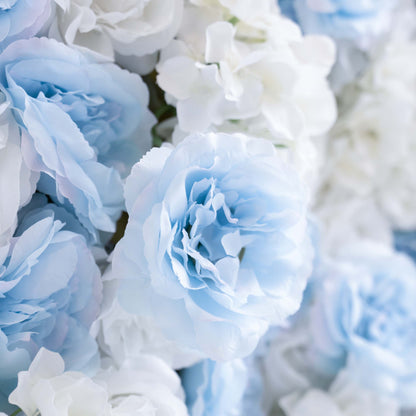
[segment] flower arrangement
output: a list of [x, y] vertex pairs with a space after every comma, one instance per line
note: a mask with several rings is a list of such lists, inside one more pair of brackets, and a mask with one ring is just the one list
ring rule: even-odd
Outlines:
[[0, 271], [0, 416], [407, 416], [416, 414], [416, 5], [413, 0], [36, 0], [0, 0]]

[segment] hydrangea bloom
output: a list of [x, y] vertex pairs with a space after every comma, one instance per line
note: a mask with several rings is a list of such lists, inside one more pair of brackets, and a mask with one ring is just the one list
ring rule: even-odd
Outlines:
[[114, 223], [123, 210], [122, 178], [128, 174], [131, 166], [150, 146], [150, 124], [153, 119], [147, 109], [148, 95], [147, 88], [137, 75], [130, 74], [111, 64], [99, 64], [91, 61], [79, 52], [52, 40], [33, 38], [12, 43], [0, 56], [0, 81], [4, 92], [12, 103], [16, 118], [21, 128], [23, 154], [28, 165], [34, 171], [43, 173], [38, 187], [61, 203], [72, 207], [82, 223], [93, 232], [93, 227], [106, 231], [114, 231]]
[[166, 45], [175, 35], [181, 21], [183, 5], [183, 0], [133, 0], [123, 1], [101, 0], [54, 0], [61, 6], [57, 9], [56, 18], [50, 30], [50, 35], [68, 44], [91, 50], [114, 60], [115, 56], [121, 57], [121, 63], [124, 65], [129, 62], [134, 65], [135, 57], [141, 57], [155, 52]]
[[37, 34], [42, 28], [50, 17], [52, 8], [52, 0], [38, 0], [34, 1], [20, 0], [3, 0], [0, 4], [0, 52], [10, 43], [18, 39], [28, 38]]
[[62, 354], [69, 368], [88, 369], [96, 365], [97, 355], [97, 347], [95, 341], [89, 335], [89, 327], [98, 314], [101, 297], [101, 288], [100, 273], [83, 237], [70, 231], [64, 230], [64, 224], [54, 218], [54, 211], [50, 209], [38, 209], [25, 215], [9, 245], [0, 249], [0, 299], [0, 384], [2, 394], [7, 394], [14, 388], [18, 371], [27, 369], [38, 349], [43, 346]]
[[148, 416], [156, 414], [162, 416], [186, 416], [186, 410], [179, 378], [175, 373], [161, 361], [152, 356], [143, 356], [140, 362], [131, 362], [120, 369], [112, 368], [101, 371], [93, 380], [82, 373], [71, 371], [65, 371], [64, 362], [60, 355], [42, 348], [33, 361], [28, 371], [19, 373], [19, 381], [17, 387], [10, 396], [10, 402], [20, 407], [27, 416], [43, 415], [54, 416], [123, 416], [127, 415]]
[[[273, 0], [267, 0], [260, 3], [219, 1], [221, 7], [206, 1], [195, 1], [185, 7], [184, 16], [178, 35], [162, 52], [157, 68], [158, 72], [157, 82], [166, 93], [166, 100], [177, 107], [179, 128], [185, 132], [198, 132], [214, 127], [221, 130], [223, 123], [260, 118], [265, 126], [280, 143], [326, 132], [335, 120], [336, 108], [332, 92], [328, 88], [326, 77], [334, 61], [335, 49], [330, 39], [320, 36], [302, 37], [299, 27], [280, 15]], [[309, 50], [317, 51], [313, 56]]]
[[335, 40], [337, 44], [337, 60], [330, 77], [331, 84], [335, 92], [340, 92], [343, 86], [355, 80], [367, 67], [373, 55], [386, 36], [387, 32], [391, 30], [393, 19], [393, 10], [395, 6], [402, 5], [408, 0], [397, 1], [393, 0], [278, 0], [281, 9], [284, 14], [299, 24], [305, 34], [325, 34]]
[[136, 165], [127, 181], [125, 193], [129, 220], [124, 237], [117, 246], [113, 258], [113, 273], [123, 279], [119, 297], [121, 305], [131, 312], [153, 316], [168, 338], [175, 339], [184, 345], [203, 352], [210, 358], [223, 360], [245, 356], [253, 350], [270, 322], [279, 323], [298, 309], [310, 265], [310, 245], [306, 223], [306, 196], [295, 172], [277, 157], [274, 147], [270, 142], [243, 136], [210, 133], [190, 136], [175, 149], [168, 146], [152, 150]]
[[[416, 184], [413, 179], [416, 174], [416, 143], [413, 136], [416, 126], [416, 65], [413, 58], [416, 54], [416, 41], [408, 35], [395, 33], [377, 58], [362, 76], [350, 89], [346, 90], [340, 103], [340, 116], [336, 124], [328, 136], [326, 161], [328, 159], [322, 180], [322, 189], [317, 206], [317, 212], [327, 226], [324, 236], [338, 234], [339, 240], [344, 240], [344, 221], [333, 221], [334, 217], [330, 212], [351, 210], [352, 202], [364, 205], [371, 207], [372, 217], [381, 219], [366, 221], [374, 227], [362, 226], [362, 218], [368, 208], [350, 217], [348, 224], [350, 229], [367, 229], [366, 234], [380, 234], [378, 230], [386, 228], [382, 223], [387, 223], [387, 228], [407, 230], [416, 229]], [[411, 27], [416, 28], [413, 20]]]
[[[312, 303], [306, 309], [296, 324], [273, 343], [265, 367], [275, 397], [280, 397], [294, 390], [304, 390], [310, 386], [326, 388], [344, 367], [353, 375], [359, 386], [397, 401], [400, 406], [415, 407], [416, 378], [415, 349], [416, 307], [414, 301], [416, 294], [416, 268], [407, 256], [392, 252], [383, 246], [364, 244], [344, 252], [341, 262], [325, 266], [322, 271], [324, 278], [321, 286], [317, 286]], [[281, 380], [282, 374], [289, 374]]]

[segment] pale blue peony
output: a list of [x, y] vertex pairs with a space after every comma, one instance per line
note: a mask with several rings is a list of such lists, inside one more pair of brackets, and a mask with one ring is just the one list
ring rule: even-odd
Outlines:
[[7, 45], [16, 40], [20, 39], [29, 38], [37, 34], [43, 27], [48, 20], [53, 9], [52, 4], [52, 0], [0, 0], [0, 51], [2, 51]]
[[336, 39], [351, 40], [356, 41], [363, 45], [368, 43], [373, 38], [388, 30], [390, 19], [390, 11], [396, 2], [393, 0], [279, 0], [278, 3], [283, 13], [298, 23], [306, 34], [313, 33], [324, 34]]
[[0, 248], [0, 410], [5, 409], [7, 396], [16, 385], [18, 371], [26, 370], [39, 349], [43, 347], [59, 352], [64, 358], [68, 368], [87, 371], [93, 369], [98, 363], [98, 350], [95, 341], [89, 334], [89, 328], [98, 313], [101, 300], [101, 280], [98, 268], [84, 238], [80, 235], [66, 230], [66, 225], [55, 218], [55, 210], [51, 204], [42, 209], [34, 209], [23, 217], [15, 234], [9, 245]]
[[81, 53], [53, 40], [42, 38], [34, 38], [14, 42], [0, 56], [0, 77], [1, 87], [14, 108], [14, 114], [21, 127], [22, 151], [26, 162], [31, 169], [42, 174], [37, 188], [76, 214], [83, 225], [92, 233], [96, 230], [114, 232], [115, 223], [124, 207], [122, 178], [128, 175], [131, 167], [151, 145], [150, 130], [153, 118], [147, 108], [148, 100], [148, 89], [138, 75], [131, 74], [110, 63], [102, 64], [93, 62]]
[[330, 381], [344, 367], [349, 368], [362, 385], [384, 395], [388, 395], [397, 399], [403, 406], [416, 406], [416, 268], [408, 256], [391, 252], [383, 247], [366, 245], [355, 247], [343, 256], [343, 262], [329, 268], [321, 288], [316, 291], [316, 301], [309, 313], [311, 334], [310, 359], [316, 369]]
[[224, 360], [243, 357], [251, 353], [271, 323], [279, 324], [299, 308], [311, 261], [311, 250], [306, 221], [307, 197], [295, 171], [278, 157], [273, 145], [265, 140], [249, 139], [245, 136], [210, 133], [191, 135], [175, 148], [168, 146], [153, 149], [134, 167], [126, 185], [125, 194], [129, 220], [124, 237], [116, 247], [113, 259], [113, 273], [122, 280], [119, 297], [121, 305], [133, 313], [152, 316], [168, 338], [201, 352], [211, 359]]

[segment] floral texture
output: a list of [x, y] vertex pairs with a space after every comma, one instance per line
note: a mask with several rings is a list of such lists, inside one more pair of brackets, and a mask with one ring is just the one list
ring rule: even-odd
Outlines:
[[147, 416], [187, 416], [186, 408], [183, 402], [183, 394], [178, 376], [160, 360], [150, 356], [144, 356], [141, 361], [131, 363], [119, 369], [109, 368], [100, 372], [96, 377], [92, 379], [81, 373], [72, 371], [65, 371], [65, 364], [60, 355], [42, 348], [33, 361], [28, 371], [19, 373], [19, 381], [17, 387], [10, 396], [10, 401], [21, 408], [27, 416], [41, 415], [46, 416], [124, 416], [128, 415]]
[[364, 45], [371, 42], [371, 38], [387, 31], [390, 26], [391, 13], [390, 12], [395, 3], [395, 0], [279, 0], [279, 4], [283, 12], [292, 18], [295, 18], [306, 33], [319, 33], [328, 35], [333, 38], [340, 39], [349, 39], [354, 40]]
[[261, 406], [262, 392], [262, 380], [259, 372], [252, 363], [253, 359], [244, 360], [238, 359], [222, 363], [209, 360], [202, 361], [191, 367], [181, 371], [181, 377], [185, 392], [188, 409], [190, 416], [209, 416], [213, 415], [234, 416], [249, 416], [253, 415], [260, 416], [265, 415]]
[[141, 57], [155, 52], [166, 45], [174, 36], [180, 24], [183, 6], [183, 0], [130, 0], [126, 1], [108, 0], [55, 0], [60, 6], [57, 10], [56, 19], [50, 30], [50, 35], [70, 45], [74, 45], [87, 50], [91, 50], [112, 59], [118, 57], [123, 65], [129, 62], [133, 65], [135, 61], [133, 57]]
[[104, 296], [101, 313], [93, 326], [92, 331], [95, 335], [103, 357], [108, 358], [117, 365], [121, 365], [126, 361], [134, 360], [142, 355], [151, 354], [161, 359], [174, 369], [180, 369], [192, 365], [202, 358], [201, 354], [177, 344], [176, 342], [167, 339], [151, 318], [137, 315], [128, 312], [120, 306], [117, 297], [118, 280], [106, 280], [113, 273], [109, 272], [104, 275]]
[[116, 248], [112, 265], [115, 276], [123, 279], [119, 297], [121, 305], [131, 312], [153, 316], [167, 336], [204, 353], [209, 357], [223, 360], [245, 356], [251, 352], [270, 323], [279, 323], [298, 309], [309, 270], [310, 247], [306, 219], [306, 196], [295, 172], [278, 158], [273, 146], [267, 141], [240, 136], [210, 133], [190, 136], [175, 149], [168, 146], [152, 150], [134, 168], [126, 186], [126, 201], [129, 219], [125, 235]]
[[[347, 234], [354, 234], [360, 238], [381, 239], [387, 243], [391, 242], [391, 229], [412, 230], [416, 228], [416, 203], [415, 199], [416, 185], [413, 179], [416, 174], [416, 166], [414, 162], [416, 151], [414, 132], [416, 128], [416, 63], [412, 57], [416, 54], [416, 42], [410, 35], [401, 33], [394, 35], [373, 63], [357, 82], [344, 91], [340, 104], [340, 117], [328, 136], [325, 158], [327, 162], [321, 178], [321, 189], [315, 211], [324, 224], [323, 239], [330, 240], [328, 246], [334, 246], [333, 241], [345, 242]], [[330, 215], [335, 211], [346, 220], [338, 221], [334, 215]], [[414, 20], [412, 26], [415, 30]]]
[[[282, 368], [275, 376], [271, 370], [266, 370], [276, 397], [309, 387], [326, 387], [337, 375], [341, 369], [346, 368], [361, 387], [397, 401], [398, 405], [415, 406], [416, 368], [414, 360], [415, 348], [416, 308], [413, 300], [416, 292], [416, 269], [409, 257], [390, 251], [383, 245], [363, 244], [344, 251], [337, 263], [325, 265], [322, 270], [323, 278], [315, 289], [313, 300], [299, 317], [298, 321], [288, 332], [277, 337], [266, 361], [265, 368]], [[279, 382], [277, 374], [286, 374]]]
[[7, 244], [17, 225], [17, 215], [18, 209], [29, 201], [34, 191], [36, 183], [38, 179], [38, 174], [30, 171], [24, 162], [19, 137], [18, 126], [13, 117], [8, 103], [5, 101], [0, 104], [0, 189], [2, 189], [3, 196], [0, 200], [0, 246]]
[[[299, 24], [305, 34], [324, 34], [334, 39], [337, 45], [337, 60], [330, 75], [331, 85], [336, 93], [340, 93], [341, 89], [347, 84], [354, 81], [365, 69], [371, 61], [372, 56], [383, 42], [388, 31], [392, 29], [393, 19], [393, 10], [405, 4], [407, 0], [398, 1], [394, 0], [279, 0], [279, 4], [284, 14]], [[410, 12], [407, 7], [406, 13]]]
[[25, 38], [29, 38], [37, 34], [43, 27], [49, 18], [53, 9], [52, 6], [52, 0], [2, 0], [0, 3], [0, 49], [1, 52], [7, 45], [16, 40]]
[[181, 376], [185, 391], [189, 413], [192, 416], [207, 416], [214, 415], [233, 416], [242, 415], [242, 401], [248, 378], [247, 368], [242, 360], [238, 359], [220, 364], [210, 360], [205, 360], [193, 366], [182, 371]]
[[[334, 47], [330, 39], [318, 36], [303, 37], [296, 25], [280, 15], [273, 1], [263, 1], [256, 11], [252, 11], [258, 4], [247, 2], [220, 2], [222, 7], [207, 7], [210, 2], [197, 1], [185, 8], [183, 21], [177, 37], [163, 50], [157, 68], [158, 73], [157, 82], [166, 93], [166, 100], [177, 107], [178, 125], [183, 132], [194, 132], [214, 128], [221, 131], [223, 124], [252, 120], [258, 124], [260, 120], [264, 130], [272, 133], [275, 142], [280, 143], [326, 132], [334, 122], [336, 111], [333, 95], [328, 87], [326, 79], [334, 60]], [[320, 51], [312, 56], [309, 50]], [[320, 102], [320, 112], [316, 106], [316, 102]]]
[[411, 257], [416, 263], [416, 231], [409, 232], [396, 232], [394, 236], [394, 240], [395, 246], [397, 250], [405, 253]]
[[8, 246], [2, 247], [1, 251], [0, 304], [0, 370], [1, 393], [8, 394], [15, 385], [16, 377], [18, 371], [27, 369], [38, 349], [42, 346], [61, 353], [69, 368], [88, 370], [97, 364], [97, 345], [88, 332], [91, 324], [98, 314], [101, 297], [101, 284], [99, 271], [83, 237], [65, 229], [65, 224], [55, 219], [53, 210], [46, 208], [31, 211], [22, 218], [15, 235]]
[[351, 380], [351, 375], [341, 371], [327, 392], [313, 387], [305, 392], [297, 392], [285, 397], [279, 401], [280, 407], [284, 409], [286, 416], [303, 416], [306, 414], [312, 416], [319, 416], [323, 414], [326, 416], [354, 416], [358, 415], [373, 416], [397, 416], [401, 415], [398, 404], [394, 400], [378, 395], [371, 391], [364, 389]]
[[1, 88], [10, 101], [16, 118], [21, 128], [22, 151], [27, 164], [33, 171], [42, 173], [38, 188], [61, 203], [72, 208], [85, 227], [94, 232], [94, 228], [105, 231], [115, 231], [115, 222], [124, 207], [122, 189], [122, 178], [128, 174], [131, 166], [150, 146], [150, 125], [153, 119], [147, 109], [148, 91], [139, 76], [130, 74], [111, 64], [97, 64], [78, 52], [52, 40], [35, 38], [14, 42], [0, 55], [0, 76]]

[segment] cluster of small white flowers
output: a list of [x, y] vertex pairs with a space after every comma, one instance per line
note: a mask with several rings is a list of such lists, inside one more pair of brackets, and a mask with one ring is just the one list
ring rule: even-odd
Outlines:
[[[262, 2], [270, 6], [262, 12], [243, 13], [242, 6], [220, 9], [198, 4], [187, 4], [184, 11], [184, 19], [176, 39], [163, 49], [161, 59], [157, 67], [159, 84], [166, 93], [167, 101], [177, 106], [179, 128], [186, 132], [202, 131], [212, 126], [219, 128], [223, 123], [254, 119], [260, 115], [266, 127], [275, 137], [276, 142], [298, 139], [304, 135], [315, 135], [323, 133], [331, 126], [335, 116], [335, 108], [333, 96], [326, 82], [326, 76], [333, 63], [335, 47], [327, 37], [303, 37], [296, 25], [280, 15], [272, 2]], [[321, 104], [318, 112], [317, 101]]]
[[416, 60], [416, 37], [411, 33], [398, 32], [396, 36], [392, 36], [366, 73], [354, 84], [350, 86], [343, 92], [340, 108], [340, 116], [336, 124], [327, 137], [326, 162], [317, 209], [318, 214], [328, 226], [327, 238], [330, 245], [336, 247], [338, 238], [345, 241], [346, 233], [360, 237], [381, 238], [388, 243], [389, 228], [411, 230], [416, 227], [416, 184], [414, 180], [416, 173]]
[[158, 73], [157, 82], [165, 92], [167, 102], [176, 106], [178, 122], [174, 136], [176, 142], [190, 132], [209, 130], [229, 132], [242, 132], [255, 137], [265, 137], [290, 149], [290, 158], [297, 162], [300, 172], [305, 171], [305, 178], [317, 170], [317, 159], [315, 146], [309, 137], [324, 134], [332, 125], [336, 116], [335, 100], [326, 78], [334, 62], [335, 50], [333, 42], [325, 36], [303, 36], [298, 26], [280, 14], [274, 0], [264, 0], [260, 2], [244, 1], [201, 1], [194, 0], [186, 2], [183, 20], [177, 36], [162, 52], [157, 68]]
[[181, 20], [183, 0], [129, 0], [125, 1], [113, 0], [54, 0], [58, 5], [56, 15], [49, 32], [50, 37], [53, 37], [68, 44], [113, 60], [115, 59], [124, 66], [140, 72], [146, 72], [150, 70], [155, 62], [155, 57], [150, 56], [166, 45], [175, 35]]

